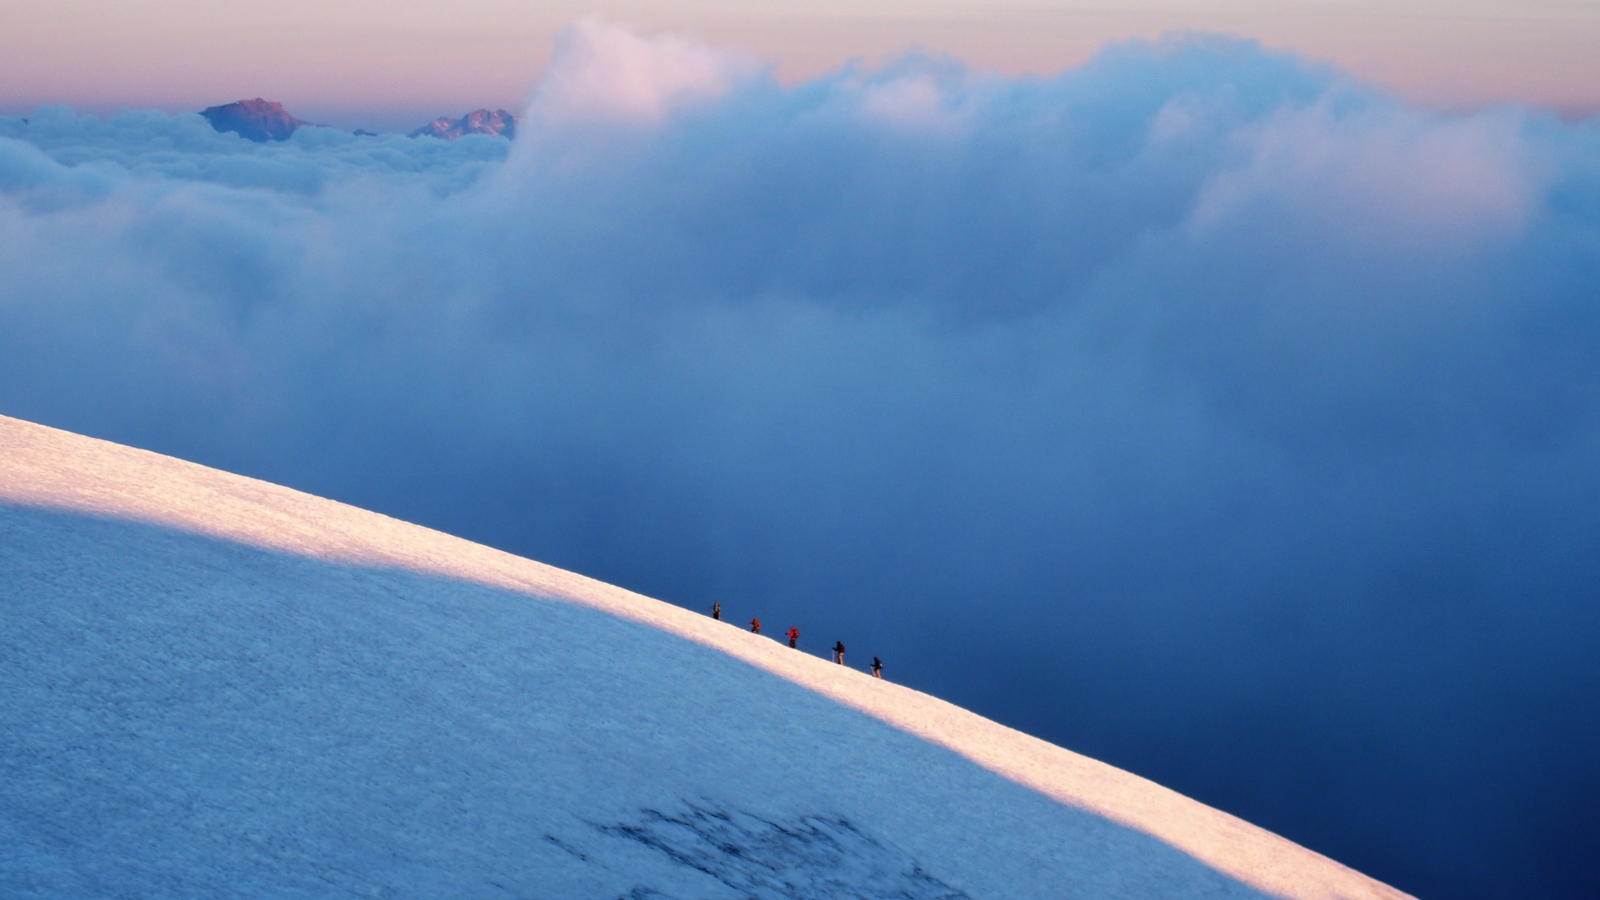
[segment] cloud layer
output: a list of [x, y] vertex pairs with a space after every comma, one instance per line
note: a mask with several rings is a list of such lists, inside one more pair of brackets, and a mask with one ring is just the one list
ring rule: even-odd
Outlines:
[[200, 117], [128, 112], [104, 121], [53, 108], [0, 126], [0, 411], [170, 453], [380, 509], [691, 606], [724, 607], [886, 660], [888, 675], [1174, 786], [1426, 897], [1573, 896], [1600, 888], [1584, 857], [1600, 827], [1599, 642], [1600, 508], [1600, 129], [1514, 108], [1453, 117], [1413, 110], [1327, 70], [1244, 43], [1199, 37], [1110, 48], [1089, 65], [1048, 80], [1002, 80], [934, 57], [782, 87], [749, 57], [582, 22], [565, 34], [517, 141], [360, 138], [317, 128], [265, 147], [213, 132]]

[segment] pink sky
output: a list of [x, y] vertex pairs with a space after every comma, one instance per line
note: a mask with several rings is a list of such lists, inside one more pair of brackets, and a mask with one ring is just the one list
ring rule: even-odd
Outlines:
[[255, 95], [282, 101], [298, 114], [348, 126], [408, 127], [434, 115], [480, 106], [517, 107], [549, 57], [552, 34], [570, 21], [592, 14], [654, 30], [692, 30], [713, 43], [746, 47], [772, 63], [781, 77], [791, 81], [835, 68], [853, 57], [877, 62], [915, 45], [951, 53], [978, 68], [1045, 75], [1082, 62], [1107, 42], [1183, 29], [1235, 33], [1328, 61], [1425, 104], [1462, 107], [1507, 100], [1554, 106], [1574, 115], [1600, 110], [1600, 0], [1035, 0], [1026, 3], [991, 0], [720, 0], [648, 5], [639, 0], [575, 3], [564, 0], [283, 0], [273, 3], [212, 0], [5, 0], [4, 27], [0, 29], [0, 111], [23, 114], [41, 104], [66, 103], [91, 112], [127, 106], [185, 110]]

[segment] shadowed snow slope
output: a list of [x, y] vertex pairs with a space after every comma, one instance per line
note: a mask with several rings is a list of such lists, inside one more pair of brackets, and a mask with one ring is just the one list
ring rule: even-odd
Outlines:
[[1404, 895], [1312, 852], [1142, 779], [1019, 733], [937, 700], [647, 597], [370, 512], [157, 455], [0, 416], [0, 896], [108, 896], [670, 898], [1396, 898]]

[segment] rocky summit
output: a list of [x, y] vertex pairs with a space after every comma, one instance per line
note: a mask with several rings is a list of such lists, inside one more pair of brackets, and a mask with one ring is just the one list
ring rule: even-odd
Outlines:
[[428, 136], [448, 140], [453, 140], [469, 134], [480, 134], [499, 137], [514, 138], [519, 118], [502, 109], [491, 111], [487, 109], [477, 109], [457, 119], [441, 117], [411, 133], [410, 137]]
[[257, 98], [206, 108], [199, 113], [205, 117], [217, 132], [233, 132], [244, 138], [258, 143], [287, 140], [297, 128], [314, 124], [299, 119], [286, 111], [281, 104]]

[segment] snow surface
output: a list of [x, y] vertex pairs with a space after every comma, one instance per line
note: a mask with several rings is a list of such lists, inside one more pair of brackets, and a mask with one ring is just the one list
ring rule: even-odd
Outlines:
[[653, 599], [400, 521], [255, 480], [0, 416], [0, 897], [40, 897], [830, 898], [1400, 898], [1406, 895], [1279, 837], [1135, 776], [1004, 727], [936, 699]]

